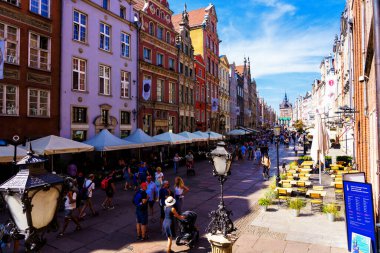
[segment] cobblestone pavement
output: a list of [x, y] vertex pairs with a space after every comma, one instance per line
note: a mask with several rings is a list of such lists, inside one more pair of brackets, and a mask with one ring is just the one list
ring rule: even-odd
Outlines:
[[[47, 244], [41, 252], [74, 252], [78, 253], [85, 252], [105, 252], [152, 253], [165, 252], [166, 240], [161, 231], [160, 227], [158, 206], [156, 205], [153, 217], [149, 218], [149, 239], [145, 241], [135, 241], [136, 236], [135, 227], [135, 209], [132, 202], [133, 191], [122, 191], [121, 183], [117, 185], [118, 190], [115, 195], [115, 210], [101, 210], [100, 205], [105, 196], [103, 191], [97, 190], [94, 195], [94, 202], [100, 214], [98, 217], [86, 217], [82, 224], [83, 230], [74, 233], [74, 225], [70, 224], [64, 237], [56, 239], [57, 233], [50, 233], [46, 234]], [[261, 211], [256, 202], [270, 182], [262, 180], [261, 167], [252, 161], [243, 160], [232, 163], [232, 174], [225, 183], [225, 205], [234, 212], [232, 218], [236, 227], [239, 238], [234, 246], [234, 253], [271, 252], [344, 252], [337, 249], [320, 245], [286, 240], [287, 234], [274, 231], [264, 227], [253, 226], [252, 222], [260, 215]], [[174, 252], [210, 252], [210, 247], [204, 232], [209, 222], [208, 213], [216, 209], [219, 201], [219, 182], [212, 175], [211, 163], [205, 161], [195, 163], [196, 176], [187, 178], [185, 168], [180, 169], [178, 175], [184, 178], [185, 182], [191, 190], [185, 197], [183, 210], [193, 210], [198, 213], [197, 224], [201, 233], [201, 237], [195, 248], [191, 250], [184, 246], [173, 245]], [[281, 161], [290, 161], [292, 158], [289, 150], [280, 149]], [[275, 174], [275, 149], [272, 145], [269, 152], [272, 159], [272, 166], [271, 175]], [[165, 176], [173, 186], [175, 176], [172, 170], [164, 171]], [[6, 218], [3, 213], [0, 217], [0, 222]], [[62, 213], [59, 213], [59, 219], [62, 223]]]

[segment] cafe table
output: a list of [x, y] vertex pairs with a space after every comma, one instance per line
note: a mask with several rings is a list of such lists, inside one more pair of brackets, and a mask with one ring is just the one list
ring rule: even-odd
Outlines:
[[310, 196], [311, 193], [315, 193], [319, 194], [323, 197], [325, 197], [327, 193], [326, 191], [319, 191], [310, 189], [310, 191], [309, 189], [306, 193], [306, 196]]
[[311, 166], [315, 163], [312, 161], [304, 161], [301, 165], [301, 167], [306, 166]]

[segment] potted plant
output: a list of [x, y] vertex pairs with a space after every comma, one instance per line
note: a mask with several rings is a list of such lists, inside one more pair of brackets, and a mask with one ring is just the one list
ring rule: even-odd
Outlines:
[[329, 221], [334, 222], [335, 220], [335, 218], [339, 217], [339, 210], [338, 206], [334, 203], [327, 203], [329, 204], [325, 204], [322, 209], [323, 213], [326, 213]]
[[306, 206], [306, 202], [303, 199], [299, 198], [294, 198], [289, 201], [289, 208], [293, 210], [293, 215], [296, 217], [298, 217], [302, 208]]
[[267, 211], [268, 206], [271, 204], [271, 199], [270, 199], [266, 197], [262, 197], [264, 198], [260, 198], [258, 201], [258, 204], [261, 206], [264, 211]]

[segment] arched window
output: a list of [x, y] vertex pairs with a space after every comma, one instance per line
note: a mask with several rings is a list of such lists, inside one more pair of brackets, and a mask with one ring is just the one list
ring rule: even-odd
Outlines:
[[161, 18], [164, 19], [165, 17], [165, 15], [163, 11], [161, 11]]
[[154, 33], [155, 30], [153, 22], [150, 22], [149, 25], [149, 34], [153, 36], [154, 36], [154, 35], [155, 31]]
[[159, 18], [160, 16], [160, 10], [158, 9], [156, 9], [156, 14]]
[[171, 37], [170, 32], [167, 32], [166, 35], [166, 41], [167, 43], [171, 43]]

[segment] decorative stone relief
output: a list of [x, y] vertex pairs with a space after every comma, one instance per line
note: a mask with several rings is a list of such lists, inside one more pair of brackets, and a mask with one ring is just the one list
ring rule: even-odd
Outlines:
[[83, 53], [83, 49], [82, 48], [78, 48], [78, 51], [81, 55]]
[[19, 80], [20, 78], [20, 74], [18, 70], [14, 69], [12, 69], [4, 68], [4, 76], [5, 78]]
[[43, 84], [50, 85], [51, 83], [51, 77], [49, 76], [37, 74], [29, 72], [27, 74], [27, 81]]
[[0, 16], [2, 15], [14, 20], [21, 22], [27, 25], [33, 26], [42, 30], [49, 32], [51, 32], [52, 28], [50, 24], [44, 22], [36, 19], [28, 15], [22, 14], [23, 13], [14, 12], [13, 10], [1, 7], [0, 8]]
[[82, 97], [78, 97], [78, 102], [82, 103], [81, 102], [83, 101], [83, 98]]

